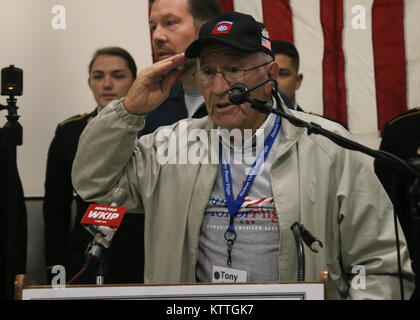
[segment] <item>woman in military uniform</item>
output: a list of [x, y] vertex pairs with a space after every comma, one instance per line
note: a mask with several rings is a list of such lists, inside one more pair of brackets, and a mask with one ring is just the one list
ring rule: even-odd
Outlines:
[[[74, 116], [64, 121], [57, 126], [54, 137], [49, 147], [46, 172], [44, 203], [43, 208], [45, 228], [45, 255], [48, 279], [52, 278], [51, 270], [53, 265], [61, 265], [65, 267], [67, 281], [81, 269], [85, 258], [85, 250], [92, 237], [90, 233], [80, 224], [82, 218], [89, 204], [76, 195], [76, 218], [71, 228], [71, 211], [74, 195], [71, 180], [71, 171], [80, 135], [89, 121], [111, 101], [125, 96], [136, 77], [137, 71], [135, 61], [127, 51], [118, 47], [107, 47], [96, 50], [89, 65], [89, 74], [88, 83], [97, 105], [93, 111]], [[143, 266], [144, 260], [143, 237], [143, 215], [135, 214], [126, 214], [117, 233], [114, 238], [111, 246], [104, 255], [108, 269], [104, 280], [108, 283], [143, 283]], [[88, 270], [74, 283], [95, 283], [95, 270]]]

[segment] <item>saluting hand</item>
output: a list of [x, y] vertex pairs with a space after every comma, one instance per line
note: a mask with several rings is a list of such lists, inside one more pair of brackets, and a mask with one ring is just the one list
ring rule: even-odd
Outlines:
[[185, 60], [184, 54], [181, 53], [155, 63], [149, 67], [141, 71], [131, 87], [123, 103], [128, 112], [135, 114], [144, 114], [155, 109], [168, 97], [171, 87], [175, 82], [179, 72], [176, 68], [183, 64]]

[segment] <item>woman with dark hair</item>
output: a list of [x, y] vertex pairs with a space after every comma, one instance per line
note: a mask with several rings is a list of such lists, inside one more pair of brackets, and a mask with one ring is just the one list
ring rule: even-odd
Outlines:
[[97, 50], [94, 54], [89, 66], [89, 74], [88, 83], [97, 104], [98, 111], [100, 111], [111, 101], [125, 96], [134, 80], [136, 78], [137, 70], [134, 60], [126, 50], [118, 47], [108, 47]]
[[[89, 204], [85, 202], [78, 196], [74, 197], [73, 188], [71, 182], [71, 171], [80, 135], [88, 122], [110, 102], [126, 96], [137, 74], [137, 69], [134, 59], [126, 50], [118, 47], [106, 47], [96, 50], [88, 67], [89, 74], [88, 83], [96, 103], [95, 109], [90, 113], [85, 113], [74, 116], [64, 121], [58, 125], [48, 153], [43, 210], [45, 227], [45, 254], [48, 279], [52, 278], [51, 270], [54, 265], [61, 265], [65, 267], [67, 281], [77, 273], [83, 265], [85, 257], [85, 250], [92, 237], [80, 223], [83, 216]], [[104, 256], [108, 269], [105, 279], [106, 283], [124, 283], [129, 282], [136, 283], [143, 282], [143, 215], [126, 214], [118, 232], [115, 236], [111, 247], [105, 251]], [[95, 270], [88, 270], [74, 283], [95, 283]], [[72, 226], [71, 220], [72, 205], [74, 198], [76, 203], [76, 217]], [[131, 252], [126, 252], [128, 247]]]

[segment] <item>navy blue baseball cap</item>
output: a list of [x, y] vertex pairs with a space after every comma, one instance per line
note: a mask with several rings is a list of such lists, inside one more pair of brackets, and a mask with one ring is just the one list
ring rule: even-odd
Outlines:
[[240, 50], [252, 52], [264, 52], [274, 57], [271, 48], [271, 42], [268, 33], [264, 24], [258, 22], [250, 15], [232, 11], [223, 14], [204, 23], [200, 29], [198, 39], [191, 43], [184, 53], [187, 58], [195, 58], [199, 57], [201, 50], [210, 43], [219, 42]]

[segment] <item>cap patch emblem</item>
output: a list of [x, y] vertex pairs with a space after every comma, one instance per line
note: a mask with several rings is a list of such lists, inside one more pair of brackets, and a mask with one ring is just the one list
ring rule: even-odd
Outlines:
[[229, 21], [219, 21], [215, 26], [212, 32], [212, 34], [228, 34], [233, 24], [233, 22]]

